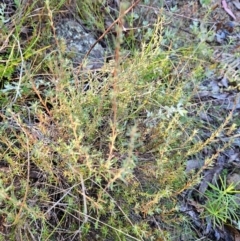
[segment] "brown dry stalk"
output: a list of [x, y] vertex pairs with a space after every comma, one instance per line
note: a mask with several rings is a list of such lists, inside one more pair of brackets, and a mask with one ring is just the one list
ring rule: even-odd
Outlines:
[[[118, 80], [118, 75], [117, 71], [119, 66], [119, 60], [120, 48], [121, 40], [122, 28], [120, 27], [118, 28], [117, 29], [116, 43], [115, 50], [115, 64], [113, 72], [113, 88], [112, 105], [113, 117], [112, 124], [111, 129], [112, 127], [112, 132], [111, 143], [109, 147], [109, 155], [108, 160], [111, 160], [113, 156], [113, 153], [115, 140], [117, 136], [117, 98], [118, 88], [117, 84]], [[118, 18], [119, 20], [120, 25], [122, 25], [123, 21], [123, 15], [122, 11], [125, 12], [120, 8], [120, 17]]]
[[48, 108], [46, 103], [42, 98], [40, 93], [36, 87], [33, 81], [31, 81], [32, 85], [32, 87], [34, 91], [37, 95], [40, 101], [44, 107], [50, 117], [51, 117], [51, 114], [49, 109]]
[[[121, 19], [137, 5], [140, 1], [141, 0], [136, 0], [136, 2], [135, 2], [126, 10], [121, 14], [119, 16], [104, 32], [96, 41], [90, 48], [86, 54], [85, 55], [83, 59], [83, 60], [86, 59], [90, 53], [99, 41], [103, 39], [106, 34], [111, 30], [116, 23], [120, 23], [120, 27], [121, 25]], [[79, 70], [81, 70], [82, 66], [84, 61], [82, 61], [82, 62], [79, 67]]]
[[119, 27], [117, 29], [117, 33], [115, 51], [115, 66], [113, 72], [113, 94], [112, 105], [113, 117], [111, 126], [112, 130], [111, 138], [111, 142], [109, 145], [109, 150], [108, 161], [110, 161], [113, 157], [114, 145], [117, 135], [117, 98], [118, 88], [117, 84], [118, 80], [118, 75], [117, 71], [119, 66], [119, 58], [120, 52], [121, 36], [123, 29], [124, 31], [123, 22], [123, 18], [133, 7], [137, 5], [140, 0], [137, 0], [136, 2], [131, 5], [128, 9], [124, 11], [125, 10], [120, 7], [120, 11], [119, 16], [110, 26], [103, 34], [94, 44], [89, 50], [85, 57], [87, 57], [90, 52], [97, 42], [103, 38], [106, 34], [117, 22], [119, 23]]

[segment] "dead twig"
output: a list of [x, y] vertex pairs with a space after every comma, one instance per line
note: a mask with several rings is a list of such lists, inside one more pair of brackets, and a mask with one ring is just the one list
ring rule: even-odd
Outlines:
[[139, 0], [135, 0], [137, 1], [133, 3], [128, 9], [123, 12], [123, 14], [119, 14], [121, 15], [108, 27], [105, 31], [96, 41], [90, 48], [86, 54], [85, 55], [82, 62], [79, 67], [79, 71], [81, 69], [84, 61], [89, 55], [98, 42], [103, 39], [106, 34], [112, 29], [115, 24], [119, 22], [121, 26], [121, 19], [130, 11], [141, 1]]

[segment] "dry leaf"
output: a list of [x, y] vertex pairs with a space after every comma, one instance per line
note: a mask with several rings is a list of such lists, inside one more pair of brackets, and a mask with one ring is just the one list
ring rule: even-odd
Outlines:
[[217, 93], [221, 90], [220, 89], [218, 85], [218, 82], [213, 80], [213, 81], [210, 82], [210, 84], [212, 91], [210, 92]]
[[226, 93], [220, 93], [216, 94], [211, 94], [210, 96], [214, 98], [215, 99], [221, 100], [225, 100], [228, 96], [228, 94]]
[[199, 203], [191, 199], [189, 199], [188, 202], [189, 204], [195, 207], [198, 213], [203, 213], [204, 212], [204, 208], [203, 205], [202, 205]]
[[235, 20], [236, 20], [236, 18], [234, 14], [232, 12], [230, 8], [228, 8], [228, 6], [226, 2], [226, 0], [222, 0], [222, 5], [225, 11]]
[[228, 163], [230, 163], [234, 161], [239, 161], [239, 153], [235, 153], [231, 155], [230, 154], [228, 161]]
[[225, 77], [222, 78], [220, 83], [226, 88], [228, 88], [229, 84], [229, 82], [227, 78]]
[[219, 178], [219, 176], [223, 168], [223, 165], [219, 165], [215, 164], [217, 165], [211, 169], [207, 170], [202, 180], [199, 188], [199, 193], [200, 191], [201, 195], [205, 195], [204, 194], [208, 187], [208, 183], [212, 183], [216, 182]]
[[240, 10], [240, 2], [235, 0], [236, 1], [232, 1], [232, 2], [237, 9]]

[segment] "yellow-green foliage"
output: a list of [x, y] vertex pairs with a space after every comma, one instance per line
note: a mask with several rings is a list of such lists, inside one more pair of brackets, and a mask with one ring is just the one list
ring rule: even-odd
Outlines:
[[[159, 20], [156, 24], [152, 38], [148, 43], [143, 43], [139, 51], [126, 59], [121, 56], [118, 65], [113, 60], [105, 65], [99, 73], [73, 70], [71, 64], [62, 58], [60, 51], [49, 51], [47, 56], [36, 61], [36, 57], [43, 57], [39, 53], [44, 51], [44, 46], [40, 46], [41, 51], [32, 50], [27, 59], [19, 59], [22, 64], [28, 62], [16, 88], [16, 83], [9, 80], [8, 88], [1, 91], [1, 101], [2, 105], [0, 134], [0, 158], [4, 164], [1, 168], [0, 196], [1, 214], [7, 224], [6, 235], [8, 240], [56, 240], [60, 237], [66, 240], [102, 240], [153, 240], [160, 237], [164, 240], [171, 240], [171, 227], [177, 221], [185, 220], [177, 213], [177, 195], [198, 182], [198, 176], [190, 177], [185, 172], [185, 162], [191, 156], [199, 152], [213, 141], [214, 135], [204, 142], [198, 139], [198, 129], [193, 129], [195, 119], [188, 112], [193, 87], [202, 76], [199, 67], [202, 56], [199, 45], [176, 49], [162, 47], [163, 21]], [[154, 230], [150, 228], [147, 217], [158, 214], [163, 226]], [[52, 4], [43, 9], [49, 17], [49, 24], [53, 21], [49, 14]], [[84, 13], [86, 18], [96, 6], [86, 6], [90, 10]], [[22, 52], [27, 53], [28, 45]], [[11, 72], [12, 64], [6, 72]], [[90, 87], [85, 90], [86, 83]], [[111, 75], [115, 70], [116, 76]]]

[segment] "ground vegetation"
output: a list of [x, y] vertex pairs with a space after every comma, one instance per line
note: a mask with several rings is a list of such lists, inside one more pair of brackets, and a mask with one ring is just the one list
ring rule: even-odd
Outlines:
[[155, 1], [151, 0], [119, 1], [62, 0], [58, 1], [5, 0], [0, 3], [0, 187], [0, 240], [65, 240], [69, 241], [82, 240], [145, 240], [171, 241], [190, 240], [240, 240], [239, 208], [240, 156], [239, 85], [240, 58], [239, 53], [239, 1]]

